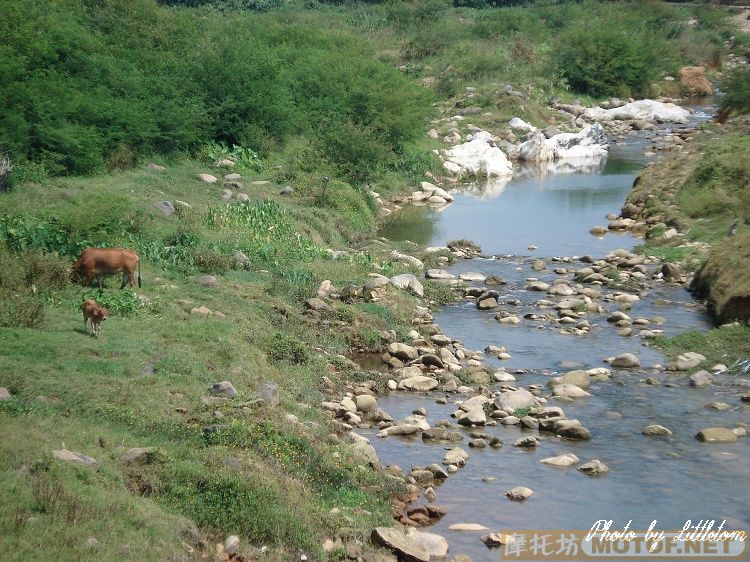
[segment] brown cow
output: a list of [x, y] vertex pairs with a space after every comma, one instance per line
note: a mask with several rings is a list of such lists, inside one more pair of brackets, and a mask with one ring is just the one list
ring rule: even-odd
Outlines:
[[84, 333], [87, 329], [87, 319], [91, 320], [93, 335], [97, 337], [100, 330], [99, 326], [108, 316], [108, 310], [92, 299], [84, 301], [82, 309], [83, 310], [84, 328]]
[[74, 282], [82, 279], [86, 285], [90, 285], [94, 277], [98, 277], [99, 287], [102, 288], [102, 275], [111, 275], [122, 272], [122, 281], [121, 290], [129, 282], [131, 289], [134, 285], [134, 274], [137, 268], [138, 274], [138, 287], [141, 287], [140, 260], [138, 255], [129, 249], [117, 248], [86, 248], [73, 267], [71, 273], [71, 278]]

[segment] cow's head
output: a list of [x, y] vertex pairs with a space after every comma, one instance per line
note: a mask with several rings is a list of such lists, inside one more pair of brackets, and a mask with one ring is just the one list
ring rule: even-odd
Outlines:
[[99, 306], [97, 310], [96, 310], [94, 314], [97, 320], [101, 322], [107, 319], [109, 313], [108, 309], [105, 308], [101, 306]]

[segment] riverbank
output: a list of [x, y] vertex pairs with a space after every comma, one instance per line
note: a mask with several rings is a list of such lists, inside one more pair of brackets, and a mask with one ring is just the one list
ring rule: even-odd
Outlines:
[[[690, 336], [693, 344], [709, 349], [717, 345], [728, 362], [746, 359], [750, 353], [750, 348], [742, 342], [750, 341], [746, 325], [749, 315], [747, 304], [750, 294], [750, 256], [747, 251], [750, 233], [746, 223], [750, 213], [749, 182], [745, 163], [748, 156], [747, 136], [748, 128], [747, 119], [741, 116], [723, 125], [713, 124], [705, 128], [689, 142], [683, 144], [663, 160], [647, 168], [639, 177], [622, 210], [622, 216], [642, 221], [648, 225], [645, 242], [640, 250], [643, 254], [660, 256], [667, 264], [664, 271], [676, 281], [684, 283], [698, 298], [706, 301], [709, 310], [718, 325], [739, 321], [738, 337], [728, 337], [723, 345], [721, 334], [727, 331]], [[673, 355], [683, 350], [679, 339], [665, 346]], [[700, 337], [709, 338], [701, 344]]]

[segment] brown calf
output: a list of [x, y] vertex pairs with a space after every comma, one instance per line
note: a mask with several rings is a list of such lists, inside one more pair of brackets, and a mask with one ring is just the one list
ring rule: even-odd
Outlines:
[[102, 275], [111, 275], [122, 272], [122, 279], [121, 290], [129, 282], [130, 287], [134, 287], [134, 272], [138, 271], [138, 287], [141, 287], [140, 260], [138, 255], [129, 249], [117, 248], [86, 248], [73, 267], [71, 273], [71, 278], [74, 282], [82, 279], [86, 285], [90, 285], [94, 277], [98, 277], [99, 287], [102, 288]]
[[108, 310], [100, 305], [95, 300], [89, 299], [83, 303], [84, 333], [87, 329], [87, 320], [90, 319], [92, 327], [93, 335], [97, 337], [100, 330], [100, 325], [108, 316]]

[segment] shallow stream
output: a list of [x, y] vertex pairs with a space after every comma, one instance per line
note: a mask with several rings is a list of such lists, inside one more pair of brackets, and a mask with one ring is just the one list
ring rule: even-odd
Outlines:
[[[491, 311], [478, 311], [473, 302], [460, 301], [438, 310], [434, 318], [446, 335], [462, 341], [467, 348], [480, 350], [491, 344], [506, 347], [512, 358], [503, 362], [489, 357], [486, 364], [514, 371], [519, 385], [547, 382], [550, 377], [565, 371], [560, 361], [576, 362], [586, 368], [606, 366], [601, 359], [628, 351], [639, 355], [642, 370], [616, 371], [609, 381], [592, 384], [591, 397], [561, 404], [550, 398], [550, 405], [561, 405], [569, 418], [579, 419], [593, 434], [591, 441], [566, 441], [546, 433], [537, 449], [516, 448], [512, 443], [523, 435], [538, 435], [537, 431], [502, 425], [477, 429], [503, 439], [503, 448], [469, 449], [468, 431], [459, 446], [471, 453], [466, 466], [438, 487], [436, 503], [447, 508], [448, 514], [428, 530], [448, 538], [451, 557], [466, 553], [475, 561], [500, 559], [498, 551], [489, 551], [478, 539], [484, 532], [453, 532], [447, 528], [454, 523], [479, 523], [494, 531], [512, 529], [589, 529], [597, 519], [614, 520], [614, 529], [621, 529], [632, 519], [631, 529], [647, 529], [652, 520], [658, 520], [657, 529], [681, 529], [687, 520], [727, 520], [725, 528], [750, 529], [750, 439], [742, 437], [735, 443], [713, 445], [697, 442], [694, 434], [706, 427], [730, 427], [750, 420], [750, 409], [740, 404], [735, 380], [700, 390], [687, 386], [687, 374], [652, 373], [649, 368], [667, 361], [657, 348], [644, 346], [639, 336], [621, 337], [604, 316], [591, 317], [592, 331], [587, 336], [562, 335], [558, 327], [527, 320], [515, 325], [500, 324]], [[587, 233], [591, 226], [608, 224], [604, 215], [620, 210], [637, 174], [648, 163], [644, 153], [651, 139], [641, 132], [612, 146], [606, 164], [576, 173], [540, 175], [531, 171], [519, 173], [507, 184], [467, 185], [456, 194], [456, 201], [439, 212], [428, 207], [407, 207], [383, 228], [384, 237], [437, 246], [461, 237], [476, 242], [491, 259], [461, 260], [448, 270], [455, 274], [468, 271], [499, 275], [508, 283], [498, 288], [503, 309], [520, 313], [537, 312], [533, 303], [547, 295], [525, 291], [525, 279], [532, 277], [551, 283], [557, 276], [552, 270], [556, 266], [581, 267], [580, 263], [567, 264], [550, 262], [552, 256], [602, 256], [616, 248], [630, 249], [640, 242], [628, 235], [607, 234], [599, 239]], [[659, 285], [647, 291], [628, 313], [631, 317], [665, 317], [663, 329], [667, 335], [710, 328], [710, 321], [682, 287]], [[384, 464], [398, 464], [402, 469], [442, 462], [445, 444], [424, 444], [419, 438], [375, 437], [376, 430], [364, 430]], [[441, 393], [418, 394], [394, 393], [379, 399], [379, 405], [397, 420], [424, 406], [431, 425], [450, 417], [460, 396]], [[610, 467], [608, 474], [591, 478], [572, 468], [558, 468], [539, 463], [539, 459], [573, 452], [584, 462], [597, 458]], [[654, 422], [672, 429], [673, 438], [644, 437], [640, 430]], [[533, 488], [535, 495], [523, 502], [511, 502], [503, 493], [517, 486]], [[732, 409], [723, 412], [705, 406], [712, 401], [727, 401]], [[531, 261], [542, 258], [548, 263], [544, 271], [532, 271]], [[436, 404], [435, 399], [446, 396], [447, 405]], [[657, 385], [644, 382], [650, 376], [660, 381]], [[603, 303], [608, 310], [616, 310], [616, 303]], [[504, 304], [517, 298], [522, 305]], [[706, 115], [698, 110], [696, 120]]]

